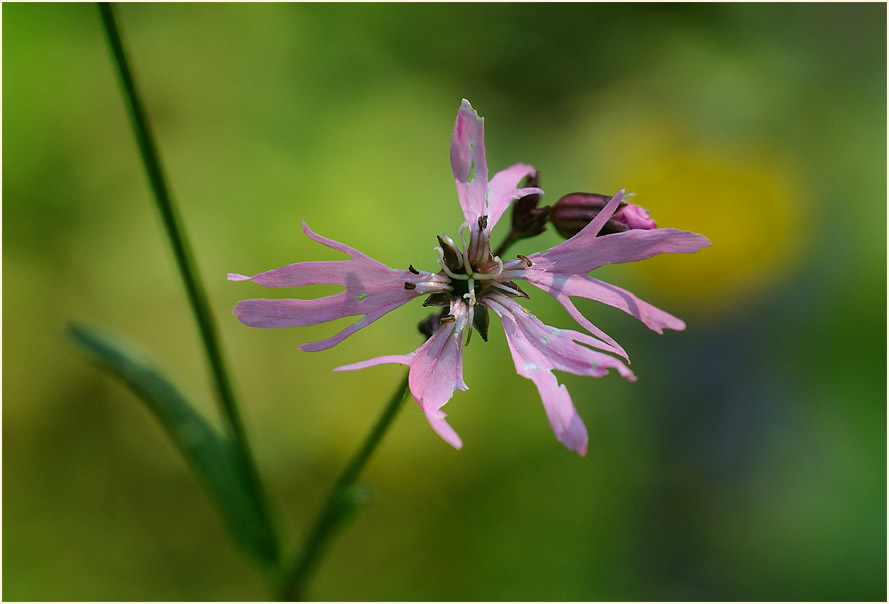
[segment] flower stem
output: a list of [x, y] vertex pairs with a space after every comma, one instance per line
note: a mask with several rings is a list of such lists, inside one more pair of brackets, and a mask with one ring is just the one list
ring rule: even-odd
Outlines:
[[158, 208], [195, 318], [213, 378], [219, 405], [236, 445], [243, 455], [246, 469], [256, 496], [266, 512], [265, 499], [256, 467], [251, 455], [220, 346], [215, 324], [204, 289], [199, 278], [194, 258], [176, 209], [172, 200], [148, 120], [128, 62], [112, 7], [109, 3], [102, 2], [98, 5], [118, 71], [144, 166]]
[[329, 543], [335, 530], [341, 527], [356, 504], [354, 493], [354, 489], [357, 478], [394, 419], [407, 392], [408, 375], [405, 375], [370, 433], [344, 469], [333, 487], [306, 540], [304, 548], [296, 558], [282, 585], [281, 600], [294, 601], [303, 600], [307, 582], [320, 557]]
[[512, 228], [506, 237], [501, 244], [493, 254], [496, 257], [502, 257], [508, 249], [514, 243], [520, 239], [516, 236], [514, 228], [513, 230]]

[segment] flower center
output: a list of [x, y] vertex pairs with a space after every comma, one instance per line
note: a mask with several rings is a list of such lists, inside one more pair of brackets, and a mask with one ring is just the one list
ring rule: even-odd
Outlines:
[[[473, 232], [470, 228], [468, 221], [463, 223], [459, 229], [460, 237], [460, 247], [445, 233], [438, 237], [440, 245], [434, 248], [438, 254], [438, 261], [445, 273], [453, 280], [489, 280], [498, 278], [503, 270], [503, 263], [500, 258], [491, 254], [488, 234], [485, 229], [487, 222], [487, 216], [481, 216], [478, 221], [480, 229]], [[464, 234], [465, 229], [470, 231], [468, 245]]]
[[[434, 276], [441, 278], [447, 277], [446, 290], [433, 293], [424, 301], [423, 305], [444, 307], [438, 323], [444, 324], [456, 321], [454, 304], [462, 303], [467, 320], [461, 324], [468, 326], [466, 343], [469, 342], [474, 327], [487, 342], [488, 323], [488, 307], [480, 302], [494, 293], [514, 298], [529, 298], [512, 279], [522, 276], [523, 269], [531, 266], [531, 260], [523, 256], [506, 264], [497, 256], [491, 254], [487, 215], [478, 218], [478, 229], [472, 229], [469, 222], [464, 222], [460, 227], [460, 246], [444, 232], [438, 236], [439, 246], [435, 247], [442, 270]], [[469, 242], [463, 233], [469, 229]], [[422, 330], [429, 337], [432, 333]]]
[[440, 245], [435, 247], [442, 270], [450, 279], [450, 291], [448, 295], [449, 300], [462, 299], [468, 310], [467, 325], [474, 326], [476, 306], [484, 293], [493, 285], [503, 272], [504, 268], [502, 260], [491, 253], [487, 225], [487, 215], [478, 218], [478, 229], [473, 229], [467, 220], [458, 229], [460, 241], [459, 245], [446, 234], [442, 233], [438, 238]]

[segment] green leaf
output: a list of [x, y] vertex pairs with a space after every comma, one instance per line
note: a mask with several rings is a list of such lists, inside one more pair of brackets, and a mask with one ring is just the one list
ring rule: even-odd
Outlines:
[[189, 403], [160, 371], [141, 352], [118, 336], [104, 329], [68, 324], [67, 334], [78, 347], [100, 365], [125, 382], [146, 404], [179, 449], [193, 470], [205, 485], [227, 523], [233, 537], [244, 550], [264, 563], [277, 562], [279, 553], [276, 535], [261, 498], [252, 488], [242, 453], [227, 436], [219, 434]]

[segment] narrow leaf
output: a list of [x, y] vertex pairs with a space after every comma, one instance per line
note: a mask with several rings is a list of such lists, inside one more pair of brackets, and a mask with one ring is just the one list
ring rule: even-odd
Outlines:
[[144, 402], [174, 442], [192, 469], [207, 488], [229, 527], [234, 538], [245, 551], [265, 563], [276, 563], [279, 552], [275, 533], [260, 499], [251, 489], [243, 456], [230, 438], [221, 434], [202, 417], [159, 370], [140, 352], [116, 335], [102, 329], [78, 325], [68, 325], [67, 334], [74, 343], [93, 360], [127, 384]]

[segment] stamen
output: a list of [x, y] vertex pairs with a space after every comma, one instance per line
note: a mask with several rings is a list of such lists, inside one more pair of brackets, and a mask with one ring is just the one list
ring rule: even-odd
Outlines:
[[488, 217], [487, 215], [483, 215], [479, 217], [477, 222], [480, 230], [485, 230], [487, 227], [488, 221]]
[[499, 276], [499, 281], [506, 281], [524, 278], [526, 276], [524, 272], [525, 268], [518, 270], [520, 269], [509, 268], [511, 269], [505, 269]]
[[525, 263], [527, 267], [532, 267], [533, 263], [525, 256], [519, 254], [519, 255], [516, 256]]
[[411, 264], [408, 270], [412, 273], [418, 275], [421, 273]]
[[417, 285], [415, 283], [409, 282], [405, 282], [404, 285], [404, 289], [407, 290], [412, 290], [416, 289]]
[[450, 314], [445, 314], [447, 315], [443, 315], [440, 319], [440, 323], [442, 324], [453, 323], [456, 321], [456, 317], [454, 315]]
[[470, 243], [471, 241], [471, 229], [468, 221], [464, 221], [460, 226], [458, 230], [462, 245], [460, 250], [463, 256], [463, 266], [467, 273], [471, 273], [471, 264], [469, 260], [469, 247], [463, 233], [464, 229], [470, 230]]
[[486, 273], [473, 273], [473, 277], [480, 280], [489, 280], [494, 279], [498, 277], [502, 274], [504, 268], [503, 263], [499, 256], [494, 258], [494, 262], [497, 264], [497, 268], [496, 272]]
[[431, 281], [422, 281], [415, 284], [417, 294], [429, 294], [440, 293], [453, 290], [452, 286], [446, 283]]
[[518, 289], [509, 286], [499, 281], [491, 281], [490, 284], [491, 285], [508, 293], [520, 297], [527, 297], [527, 294]]

